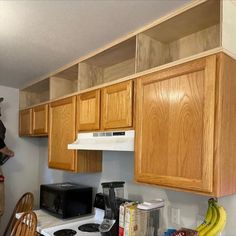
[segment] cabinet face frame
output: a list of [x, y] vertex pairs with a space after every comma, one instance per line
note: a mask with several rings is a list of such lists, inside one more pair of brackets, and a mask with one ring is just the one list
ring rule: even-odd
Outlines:
[[[208, 193], [213, 193], [213, 170], [214, 162], [213, 158], [214, 144], [214, 119], [215, 91], [216, 69], [216, 56], [214, 55], [178, 66], [139, 78], [137, 82], [137, 98], [136, 109], [137, 113], [136, 118], [135, 163], [135, 177], [138, 182], [142, 182], [156, 184], [162, 186], [177, 188]], [[144, 157], [143, 155], [143, 150], [142, 139], [146, 139], [143, 135], [143, 128], [147, 120], [144, 120], [143, 105], [143, 93], [145, 85], [156, 83], [186, 74], [192, 73], [198, 71], [204, 71], [204, 87], [203, 124], [202, 135], [203, 139], [202, 144], [202, 155], [201, 160], [202, 170], [201, 179], [195, 179], [193, 178], [189, 179], [182, 177], [163, 175], [144, 173], [142, 171], [142, 161]], [[154, 163], [149, 163], [150, 167]]]
[[100, 128], [100, 90], [97, 90], [93, 91], [78, 95], [77, 100], [77, 123], [78, 131], [84, 131], [99, 130]]
[[102, 89], [101, 107], [103, 108], [101, 110], [102, 114], [102, 129], [106, 129], [127, 128], [132, 127], [133, 123], [133, 82], [134, 81], [130, 80], [125, 82], [106, 87]]
[[[46, 105], [42, 105], [32, 108], [32, 133], [35, 135], [45, 135], [45, 137], [48, 133], [48, 104], [44, 104]], [[41, 127], [36, 127], [39, 125]]]
[[24, 109], [26, 110], [21, 110], [19, 113], [19, 136], [30, 136], [32, 133], [32, 109]]
[[[76, 96], [75, 96], [59, 100], [51, 103], [49, 109], [49, 124], [48, 155], [48, 167], [53, 168], [71, 171], [76, 171], [77, 163], [77, 152], [74, 150], [67, 150], [67, 144], [72, 142], [75, 140], [76, 136]], [[71, 135], [71, 140], [65, 140], [66, 143], [63, 143], [63, 137], [59, 137], [56, 130], [55, 130], [54, 126], [59, 120], [59, 124], [64, 123], [62, 126], [65, 128], [66, 125], [73, 126], [67, 128], [73, 130]], [[63, 116], [63, 111], [71, 112], [67, 118], [61, 117], [54, 117], [59, 114]], [[55, 153], [59, 151], [57, 150], [62, 150], [58, 156]], [[58, 160], [63, 158], [63, 163]], [[60, 159], [59, 156], [60, 155], [63, 155]], [[67, 109], [66, 106], [70, 106]], [[59, 109], [57, 111], [53, 109]], [[65, 123], [63, 119], [67, 119], [65, 121]], [[62, 147], [63, 144], [65, 148]]]

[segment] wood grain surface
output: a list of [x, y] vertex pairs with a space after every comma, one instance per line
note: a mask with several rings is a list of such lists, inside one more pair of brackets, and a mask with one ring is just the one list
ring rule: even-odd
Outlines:
[[46, 105], [35, 106], [37, 107], [32, 108], [32, 133], [35, 135], [42, 135], [40, 136], [46, 135], [44, 136], [48, 135], [48, 104], [44, 104]]
[[19, 113], [19, 136], [28, 136], [32, 134], [32, 109], [24, 109], [26, 110], [21, 110]]
[[100, 127], [100, 90], [97, 90], [82, 94], [81, 93], [78, 97], [77, 104], [78, 104], [77, 115], [77, 126], [79, 131], [83, 131], [98, 130]]
[[72, 171], [76, 171], [76, 163], [77, 159], [76, 158], [77, 152], [74, 150], [68, 150], [67, 145], [75, 140], [76, 136], [76, 95], [59, 101], [54, 102], [50, 104], [49, 133], [49, 138], [48, 142], [49, 152], [48, 161], [49, 167], [54, 168]]
[[236, 70], [236, 61], [225, 54], [221, 53], [218, 59], [218, 77], [216, 98], [216, 121], [215, 144], [214, 150], [215, 154], [215, 184], [216, 188], [215, 193], [216, 196], [224, 196], [236, 193], [236, 82], [235, 78]]
[[121, 128], [126, 127], [130, 127], [132, 126], [133, 104], [133, 81], [131, 80], [129, 81], [110, 86], [102, 89], [102, 98], [101, 102], [102, 106], [102, 128], [105, 129]]
[[214, 108], [216, 57], [212, 56], [205, 59], [197, 60], [168, 70], [164, 70], [139, 79], [137, 85], [137, 102], [136, 107], [137, 111], [136, 120], [136, 141], [135, 160], [136, 180], [142, 182], [150, 183], [188, 189], [192, 189], [205, 192], [212, 192], [213, 184], [213, 145], [214, 123]]

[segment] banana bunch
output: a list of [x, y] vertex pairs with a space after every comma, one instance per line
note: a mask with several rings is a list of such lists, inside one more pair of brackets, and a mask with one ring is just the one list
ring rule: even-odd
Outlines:
[[219, 206], [216, 200], [212, 198], [208, 200], [208, 207], [205, 219], [202, 224], [199, 225], [196, 229], [196, 231], [198, 231], [199, 236], [217, 236], [224, 228], [226, 223], [226, 219], [227, 217], [225, 209], [221, 206]]

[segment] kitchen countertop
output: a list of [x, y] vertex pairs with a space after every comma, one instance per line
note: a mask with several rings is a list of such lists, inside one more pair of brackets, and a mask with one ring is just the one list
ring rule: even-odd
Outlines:
[[[51, 215], [47, 212], [43, 210], [34, 210], [37, 216], [37, 232], [41, 233], [42, 229], [44, 229], [59, 225], [75, 222], [79, 220], [84, 220], [89, 219], [95, 215], [88, 215], [83, 217], [79, 217], [67, 219], [61, 219]], [[23, 214], [21, 213], [17, 213], [16, 216], [17, 220]]]

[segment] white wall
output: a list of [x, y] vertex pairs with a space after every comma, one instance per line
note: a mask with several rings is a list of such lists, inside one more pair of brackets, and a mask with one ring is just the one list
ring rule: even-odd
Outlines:
[[4, 173], [5, 179], [5, 211], [4, 215], [1, 220], [0, 229], [0, 236], [3, 230], [17, 201], [24, 192], [30, 191], [34, 193], [36, 197], [38, 196], [37, 191], [38, 193], [39, 179], [39, 156], [38, 139], [30, 138], [20, 138], [18, 135], [18, 121], [19, 99], [19, 91], [16, 89], [0, 86], [0, 97], [4, 97], [4, 102], [0, 104], [2, 115], [1, 119], [7, 129], [5, 144], [15, 152], [15, 157], [7, 161], [2, 167]]
[[[51, 170], [46, 167], [47, 163], [47, 148], [45, 148], [46, 142], [42, 140], [41, 145], [40, 154], [42, 158], [40, 158], [40, 183], [50, 183], [64, 181], [72, 181], [83, 184], [87, 184], [96, 188], [99, 187], [99, 191], [101, 190], [100, 183], [104, 181], [123, 180], [126, 182], [125, 187], [125, 197], [136, 200], [148, 200], [156, 198], [164, 198], [166, 202], [166, 206], [163, 215], [162, 223], [164, 227], [178, 227], [178, 225], [172, 225], [170, 221], [166, 220], [171, 217], [169, 211], [171, 207], [179, 208], [181, 215], [181, 226], [193, 228], [196, 227], [198, 221], [202, 220], [206, 210], [208, 197], [192, 194], [162, 189], [155, 186], [152, 186], [140, 184], [135, 184], [133, 180], [134, 170], [133, 166], [134, 164], [133, 153], [125, 152], [103, 152], [103, 172], [94, 174], [74, 174], [61, 171]], [[226, 208], [228, 215], [228, 221], [226, 227], [222, 236], [235, 236], [236, 234], [235, 224], [236, 214], [236, 195], [231, 196], [220, 199], [220, 203]]]

